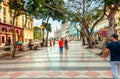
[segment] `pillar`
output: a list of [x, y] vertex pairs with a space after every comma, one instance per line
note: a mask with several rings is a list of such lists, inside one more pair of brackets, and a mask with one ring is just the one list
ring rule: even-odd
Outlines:
[[6, 43], [8, 40], [8, 32], [6, 32]]
[[1, 34], [3, 33], [0, 33], [0, 46], [2, 42], [1, 38]]

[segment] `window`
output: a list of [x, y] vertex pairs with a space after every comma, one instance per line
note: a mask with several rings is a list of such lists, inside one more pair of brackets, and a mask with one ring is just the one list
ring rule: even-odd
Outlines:
[[33, 24], [31, 22], [31, 30], [34, 29], [32, 28]]
[[11, 17], [10, 19], [10, 23], [12, 26], [13, 21]]
[[29, 21], [28, 24], [28, 29], [30, 26], [29, 25]]
[[12, 12], [10, 12], [10, 16], [12, 19]]
[[2, 36], [2, 43], [5, 43], [5, 38], [6, 37]]
[[3, 14], [6, 15], [6, 9], [7, 8], [3, 7]]
[[6, 17], [3, 17], [3, 23], [6, 23]]
[[22, 21], [24, 24], [24, 16], [22, 16]]

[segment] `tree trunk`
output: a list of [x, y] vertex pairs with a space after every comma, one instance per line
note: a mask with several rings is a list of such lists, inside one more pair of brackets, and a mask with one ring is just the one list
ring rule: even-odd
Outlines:
[[86, 48], [93, 48], [92, 41], [92, 35], [89, 36], [91, 37], [87, 37], [88, 47]]
[[115, 23], [116, 25], [115, 20], [115, 16], [116, 12], [115, 14], [116, 11], [111, 11], [108, 17], [109, 24], [108, 35], [108, 40], [111, 36], [111, 35], [115, 33]]
[[45, 45], [47, 48], [48, 44], [48, 38], [49, 32], [47, 30], [46, 40]]
[[16, 42], [16, 38], [15, 31], [16, 33], [14, 24], [15, 20], [15, 16], [14, 14], [13, 21], [13, 27], [12, 25], [13, 33], [13, 45], [12, 56], [14, 59], [16, 51], [16, 45], [17, 47]]
[[[48, 45], [48, 36], [49, 32], [47, 31], [46, 39], [45, 44], [46, 48]], [[47, 24], [48, 25], [48, 22], [50, 18], [50, 13], [49, 15], [46, 22]], [[48, 26], [47, 26], [47, 27], [48, 27]]]
[[110, 39], [111, 35], [115, 33], [115, 23], [116, 25], [115, 20], [115, 16], [117, 9], [117, 8], [113, 9], [109, 9], [111, 10], [108, 12], [110, 12], [108, 16], [109, 25], [108, 32], [107, 39], [102, 48], [103, 48], [101, 54], [100, 52], [100, 56], [103, 52], [106, 46], [110, 41]]
[[19, 42], [21, 37], [22, 39], [22, 37], [24, 33], [23, 33], [27, 23], [27, 15], [25, 15], [26, 20], [25, 18], [25, 24], [22, 29], [22, 30], [18, 39]]
[[85, 24], [81, 25], [80, 23], [80, 26], [82, 30], [84, 37], [88, 38], [87, 39], [86, 42], [87, 40], [88, 48], [93, 48], [92, 43], [92, 36], [88, 28]]
[[92, 43], [92, 35], [88, 29], [88, 27], [87, 26], [83, 26], [84, 28], [83, 29], [83, 33], [86, 37], [87, 38], [88, 48], [93, 48]]

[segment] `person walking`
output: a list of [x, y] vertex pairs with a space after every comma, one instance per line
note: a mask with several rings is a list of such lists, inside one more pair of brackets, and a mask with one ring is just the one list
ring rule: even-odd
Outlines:
[[65, 39], [64, 44], [65, 49], [65, 53], [66, 55], [69, 48], [68, 47], [68, 41], [69, 40]]
[[53, 47], [55, 44], [55, 38], [53, 41]]
[[64, 54], [63, 53], [63, 50], [64, 42], [62, 38], [59, 40], [59, 47], [60, 55]]
[[103, 54], [101, 56], [106, 58], [109, 54], [110, 56], [110, 60], [112, 71], [114, 78], [115, 79], [119, 79], [119, 75], [120, 61], [120, 42], [118, 40], [118, 35], [117, 34], [113, 34], [110, 39], [112, 41], [109, 43], [108, 44], [103, 52]]
[[50, 46], [52, 46], [52, 40], [50, 40]]

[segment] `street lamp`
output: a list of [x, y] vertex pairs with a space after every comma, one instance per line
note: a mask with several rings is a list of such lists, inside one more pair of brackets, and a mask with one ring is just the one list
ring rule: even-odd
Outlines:
[[44, 31], [45, 27], [46, 26], [42, 25], [41, 24], [40, 29], [42, 29], [43, 33], [42, 45], [43, 47], [44, 43]]

